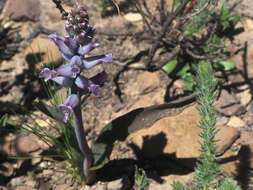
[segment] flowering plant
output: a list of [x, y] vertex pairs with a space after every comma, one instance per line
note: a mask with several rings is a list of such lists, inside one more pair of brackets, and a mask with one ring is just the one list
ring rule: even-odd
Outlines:
[[95, 29], [89, 25], [89, 18], [87, 12], [82, 5], [77, 3], [74, 8], [71, 9], [67, 17], [67, 21], [65, 27], [68, 35], [65, 37], [61, 37], [56, 34], [49, 35], [50, 40], [57, 45], [64, 59], [69, 63], [52, 70], [48, 68], [43, 68], [38, 78], [43, 78], [45, 82], [51, 80], [62, 86], [67, 87], [71, 89], [71, 95], [68, 96], [64, 104], [60, 104], [57, 108], [65, 115], [62, 119], [63, 123], [67, 123], [70, 115], [72, 115], [75, 134], [78, 144], [78, 145], [83, 157], [83, 171], [84, 177], [88, 182], [89, 176], [89, 168], [92, 166], [93, 158], [91, 150], [88, 145], [83, 128], [80, 97], [84, 94], [91, 93], [97, 95], [97, 91], [101, 84], [102, 84], [108, 80], [107, 73], [103, 71], [90, 78], [85, 77], [80, 73], [85, 69], [89, 69], [99, 64], [112, 62], [112, 53], [98, 56], [86, 57], [86, 55], [100, 44], [92, 42], [93, 37], [95, 33]]

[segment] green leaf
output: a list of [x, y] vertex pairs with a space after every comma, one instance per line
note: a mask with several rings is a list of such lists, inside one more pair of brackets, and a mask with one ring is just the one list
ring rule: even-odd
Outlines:
[[227, 8], [227, 4], [225, 3], [223, 3], [221, 10], [221, 11], [220, 15], [222, 20], [225, 20], [229, 14]]
[[238, 15], [232, 14], [234, 15], [230, 15], [228, 18], [228, 21], [232, 22], [236, 22], [240, 20], [240, 16]]
[[163, 65], [163, 70], [167, 72], [169, 75], [172, 71], [173, 73], [173, 71], [176, 67], [178, 63], [178, 61], [177, 60], [173, 60], [169, 62], [164, 66]]
[[187, 91], [191, 91], [189, 92], [193, 91], [194, 83], [195, 85], [194, 80], [194, 76], [190, 73], [186, 73], [182, 79], [184, 80], [185, 87], [184, 90]]
[[180, 5], [180, 1], [178, 0], [173, 0], [172, 11], [173, 11], [179, 7]]
[[216, 189], [219, 190], [240, 190], [240, 189], [236, 184], [235, 186], [235, 181], [234, 181], [230, 178], [225, 178], [221, 185]]
[[235, 68], [235, 63], [232, 61], [228, 59], [227, 60], [221, 61], [219, 63], [225, 71], [229, 71]]
[[176, 75], [180, 77], [184, 77], [185, 74], [186, 76], [186, 74], [190, 69], [190, 68], [189, 64], [186, 64], [179, 72], [178, 71]]
[[152, 106], [149, 107], [136, 109], [124, 115], [117, 118], [105, 126], [100, 133], [98, 137], [92, 146], [92, 151], [94, 158], [94, 162], [93, 167], [89, 170], [95, 170], [101, 168], [109, 161], [110, 155], [113, 149], [115, 142], [120, 141], [124, 141], [130, 133], [134, 132], [141, 129], [146, 128], [150, 126], [155, 122], [160, 119], [167, 116], [177, 114], [183, 110], [183, 106], [188, 103], [192, 102], [192, 98], [180, 103], [171, 103]]
[[8, 114], [6, 114], [2, 116], [0, 120], [0, 127], [5, 127], [7, 123], [8, 118]]
[[223, 30], [227, 29], [230, 25], [230, 23], [228, 21], [224, 21], [222, 22]]
[[177, 181], [175, 182], [173, 182], [172, 186], [173, 190], [188, 190], [188, 188], [184, 186], [181, 182]]

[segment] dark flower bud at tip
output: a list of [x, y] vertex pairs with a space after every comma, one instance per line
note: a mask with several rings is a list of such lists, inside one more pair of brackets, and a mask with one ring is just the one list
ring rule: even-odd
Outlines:
[[68, 22], [73, 23], [74, 21], [74, 20], [71, 16], [69, 19], [68, 17]]
[[76, 25], [75, 26], [74, 24], [73, 29], [75, 33], [79, 33], [80, 31], [79, 27]]
[[89, 17], [86, 11], [80, 11], [79, 15], [83, 18], [87, 19], [87, 21], [89, 21]]
[[76, 16], [76, 18], [74, 18], [78, 21], [77, 22], [81, 23], [82, 22], [82, 18], [80, 16]]
[[85, 30], [87, 29], [87, 24], [84, 22], [80, 24], [82, 29]]

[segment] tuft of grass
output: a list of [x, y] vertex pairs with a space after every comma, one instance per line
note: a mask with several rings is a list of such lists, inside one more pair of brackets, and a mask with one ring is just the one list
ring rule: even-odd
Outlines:
[[[55, 121], [51, 121], [46, 124], [51, 127], [50, 131], [54, 131], [54, 134], [49, 133], [47, 129], [39, 123], [37, 121], [38, 118], [43, 120], [46, 118], [31, 113], [29, 118], [34, 124], [32, 125], [28, 124], [23, 117], [19, 116], [19, 122], [9, 119], [8, 118], [8, 122], [13, 123], [19, 129], [20, 129], [27, 134], [33, 134], [35, 135], [46, 144], [47, 144], [49, 148], [54, 150], [52, 155], [26, 156], [13, 156], [9, 158], [16, 159], [29, 159], [40, 158], [49, 161], [62, 171], [64, 171], [62, 176], [53, 182], [47, 189], [52, 189], [54, 185], [55, 185], [65, 178], [70, 175], [75, 177], [78, 182], [83, 185], [84, 183], [84, 178], [82, 170], [82, 165], [83, 159], [79, 150], [78, 144], [74, 132], [74, 130], [71, 124], [72, 122], [72, 118], [70, 118], [69, 123], [66, 124], [61, 122], [56, 123]], [[58, 105], [65, 102], [64, 101], [69, 94], [70, 96], [70, 90], [67, 90], [65, 94], [58, 92], [58, 85], [51, 81], [47, 82], [42, 81], [42, 84], [49, 99], [50, 104], [53, 108], [57, 109]], [[0, 121], [1, 125], [5, 125], [7, 121], [6, 120], [8, 116], [2, 117]], [[59, 159], [67, 162], [68, 167], [61, 167]], [[54, 69], [54, 65], [53, 61], [50, 61], [50, 67]], [[51, 57], [49, 52], [47, 52], [48, 56], [49, 60]], [[35, 56], [35, 60], [40, 58]]]

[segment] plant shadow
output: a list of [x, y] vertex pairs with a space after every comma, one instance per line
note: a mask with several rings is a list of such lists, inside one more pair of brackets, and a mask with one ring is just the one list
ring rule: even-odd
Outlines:
[[115, 3], [117, 2], [114, 3], [113, 1], [109, 0], [108, 6], [109, 4], [111, 8], [112, 9], [107, 9], [103, 12], [102, 16], [105, 17], [109, 17], [115, 15], [119, 14], [118, 13], [118, 8], [120, 11], [121, 12], [126, 13], [129, 9], [130, 8], [133, 6], [131, 2], [127, 1], [123, 1], [118, 3], [116, 7]]
[[[174, 153], [170, 154], [166, 154], [163, 152], [165, 147], [167, 143], [167, 138], [163, 132], [153, 136], [147, 136], [143, 137], [143, 144], [141, 150], [137, 145], [133, 143], [127, 144], [132, 150], [136, 158], [137, 159], [131, 158], [118, 159], [112, 160], [101, 169], [97, 170], [98, 181], [111, 181], [122, 178], [124, 179], [126, 175], [127, 176], [133, 187], [134, 183], [134, 176], [136, 167], [141, 168], [146, 172], [147, 176], [152, 179], [161, 184], [164, 182], [161, 176], [167, 176], [171, 174], [184, 175], [189, 173], [193, 171], [193, 169], [182, 164], [182, 163], [186, 163], [190, 164], [195, 165], [196, 159], [194, 158], [177, 159]], [[121, 181], [124, 183], [125, 179]]]
[[[15, 95], [16, 99], [16, 102], [10, 101], [0, 101], [1, 108], [0, 111], [0, 116], [6, 113], [13, 114], [26, 114], [35, 109], [33, 103], [36, 98], [43, 99], [49, 99], [45, 91], [43, 81], [38, 78], [39, 73], [36, 67], [40, 64], [43, 59], [42, 57], [46, 53], [31, 53], [26, 56], [26, 61], [28, 68], [23, 70], [23, 72], [15, 76], [15, 79], [12, 81], [4, 81], [0, 86], [1, 88], [0, 97], [7, 96], [11, 96], [10, 92], [17, 88], [19, 94]], [[51, 63], [54, 65], [61, 65], [62, 61], [55, 63]], [[10, 71], [3, 71], [6, 72], [12, 72]]]
[[242, 189], [242, 190], [246, 190], [250, 188], [249, 185], [252, 185], [252, 182], [253, 170], [251, 167], [251, 158], [253, 154], [250, 149], [249, 145], [243, 145], [240, 150], [238, 154], [238, 158], [239, 162], [237, 165], [236, 176], [235, 178], [239, 183]]

